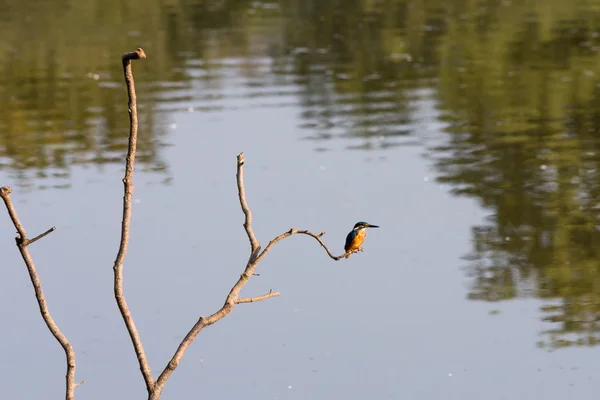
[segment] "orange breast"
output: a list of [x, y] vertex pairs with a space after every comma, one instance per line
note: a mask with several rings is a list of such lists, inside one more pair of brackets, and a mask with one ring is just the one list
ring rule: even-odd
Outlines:
[[366, 231], [364, 230], [359, 230], [355, 236], [350, 244], [350, 246], [345, 250], [350, 251], [352, 251], [357, 249], [361, 246], [365, 239], [366, 235]]

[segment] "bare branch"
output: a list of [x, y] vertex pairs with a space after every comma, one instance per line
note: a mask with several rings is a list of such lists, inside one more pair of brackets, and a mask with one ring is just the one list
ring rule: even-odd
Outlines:
[[238, 192], [241, 207], [245, 215], [244, 227], [248, 236], [251, 246], [252, 253], [256, 252], [260, 244], [256, 238], [251, 225], [252, 223], [252, 215], [246, 201], [244, 183], [243, 166], [245, 161], [244, 156], [242, 151], [237, 157], [237, 172], [236, 176], [237, 180]]
[[51, 233], [56, 230], [56, 227], [54, 225], [53, 227], [49, 229], [45, 232], [39, 235], [32, 239], [27, 241], [27, 245], [29, 245], [35, 242]]
[[144, 51], [139, 47], [135, 52], [127, 53], [122, 56], [122, 61], [129, 100], [128, 107], [130, 122], [130, 129], [128, 151], [126, 158], [126, 166], [123, 181], [124, 187], [123, 210], [120, 245], [113, 268], [114, 274], [114, 293], [116, 301], [134, 347], [142, 375], [149, 393], [153, 390], [154, 380], [141, 340], [123, 293], [123, 266], [128, 246], [131, 214], [132, 198], [134, 186], [132, 182], [136, 152], [138, 129], [138, 122], [135, 86], [130, 60], [142, 59], [146, 58]]
[[3, 200], [8, 211], [10, 217], [19, 235], [16, 239], [17, 246], [27, 267], [37, 300], [41, 315], [49, 330], [62, 347], [65, 353], [67, 365], [66, 378], [66, 387], [65, 400], [74, 400], [74, 390], [76, 386], [74, 381], [76, 365], [75, 352], [72, 345], [56, 324], [49, 311], [42, 288], [39, 276], [32, 258], [27, 248], [27, 245], [50, 233], [54, 228], [42, 234], [30, 241], [27, 238], [26, 232], [19, 219], [12, 203], [10, 196], [11, 190], [8, 186], [0, 187], [0, 196]]
[[276, 243], [286, 238], [295, 234], [302, 234], [307, 235], [313, 238], [318, 241], [320, 245], [324, 248], [327, 253], [333, 260], [337, 261], [344, 257], [347, 254], [345, 253], [339, 256], [334, 256], [327, 246], [324, 243], [321, 238], [325, 233], [324, 231], [319, 234], [313, 233], [307, 230], [290, 229], [290, 230], [278, 236], [271, 240], [267, 246], [258, 256], [256, 260], [256, 264], [260, 262]]
[[245, 161], [242, 152], [237, 156], [237, 177], [238, 193], [241, 207], [245, 215], [244, 227], [248, 236], [252, 249], [245, 269], [236, 283], [232, 288], [226, 299], [225, 304], [217, 311], [208, 317], [200, 317], [179, 345], [172, 358], [156, 381], [154, 391], [148, 399], [153, 400], [160, 399], [160, 394], [167, 380], [180, 363], [185, 353], [202, 329], [215, 323], [226, 316], [232, 311], [236, 304], [256, 302], [281, 295], [280, 293], [271, 291], [265, 295], [247, 298], [240, 298], [238, 294], [252, 276], [258, 274], [254, 272], [258, 264], [276, 242], [295, 234], [304, 234], [312, 237], [318, 241], [332, 259], [337, 261], [346, 255], [334, 256], [321, 239], [325, 232], [315, 234], [307, 230], [298, 230], [292, 229], [274, 238], [261, 253], [261, 248], [253, 232], [251, 213], [246, 201], [243, 177], [243, 168]]
[[[251, 252], [248, 263], [250, 264], [255, 262], [260, 252], [261, 248], [261, 246], [259, 245]], [[256, 273], [255, 275], [257, 275]]]
[[240, 298], [239, 297], [235, 304], [249, 303], [261, 301], [269, 298], [278, 296], [281, 294], [278, 292], [274, 292], [270, 289], [269, 293], [259, 296], [252, 297], [248, 298]]
[[19, 244], [23, 242], [24, 238], [26, 238], [26, 233], [24, 228], [20, 222], [10, 198], [10, 193], [12, 193], [12, 189], [7, 186], [3, 186], [5, 187], [0, 188], [0, 196], [3, 200], [6, 206], [9, 216], [19, 235], [17, 239]]
[[[258, 261], [260, 249], [260, 244], [256, 238], [252, 229], [252, 216], [245, 197], [243, 168], [245, 161], [242, 152], [237, 157], [237, 178], [238, 194], [242, 210], [245, 216], [244, 228], [248, 236], [251, 246], [251, 253], [244, 271], [229, 293], [223, 306], [217, 311], [208, 317], [201, 316], [181, 342], [172, 358], [160, 375], [157, 380], [153, 392], [149, 398], [151, 400], [156, 400], [160, 398], [160, 394], [165, 384], [169, 377], [178, 366], [185, 353], [202, 329], [215, 323], [226, 316], [233, 310], [234, 306], [240, 302], [250, 302], [250, 299], [239, 299], [239, 293], [243, 287], [254, 274]], [[273, 297], [280, 294], [276, 292], [271, 292], [263, 298]], [[253, 300], [258, 301], [258, 297]]]
[[202, 329], [215, 323], [229, 314], [233, 309], [238, 299], [239, 292], [252, 275], [257, 264], [253, 263], [248, 263], [245, 270], [231, 290], [223, 306], [217, 311], [208, 317], [201, 316], [181, 342], [172, 358], [156, 381], [156, 383], [153, 395], [148, 399], [155, 400], [160, 398], [160, 394], [165, 384], [169, 377], [177, 367], [181, 361], [185, 353]]

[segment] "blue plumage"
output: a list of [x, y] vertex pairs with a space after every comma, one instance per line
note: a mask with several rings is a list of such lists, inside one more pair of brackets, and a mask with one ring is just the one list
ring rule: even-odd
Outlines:
[[366, 228], [372, 227], [373, 228], [378, 228], [378, 226], [369, 224], [369, 223], [362, 221], [357, 223], [356, 223], [352, 231], [347, 235], [344, 248], [346, 253], [345, 254], [345, 258], [348, 258], [350, 254], [354, 253], [358, 251], [362, 251], [362, 248], [360, 248], [366, 236]]
[[358, 231], [353, 229], [347, 236], [346, 239], [344, 248], [347, 249], [350, 247], [354, 239], [356, 238], [357, 234]]

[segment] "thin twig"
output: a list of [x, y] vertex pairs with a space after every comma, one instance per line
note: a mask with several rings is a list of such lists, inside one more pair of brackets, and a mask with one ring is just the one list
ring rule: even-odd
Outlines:
[[267, 246], [258, 256], [255, 263], [259, 263], [275, 244], [280, 241], [295, 234], [302, 234], [307, 235], [317, 240], [327, 253], [333, 260], [337, 261], [344, 257], [346, 253], [339, 256], [334, 256], [333, 254], [321, 239], [325, 232], [318, 234], [313, 233], [307, 230], [290, 229], [290, 230], [278, 236], [271, 240]]
[[37, 241], [51, 233], [57, 229], [55, 228], [57, 227], [53, 226], [45, 232], [37, 236], [32, 239], [27, 241], [27, 245], [29, 245]]
[[8, 211], [10, 218], [18, 232], [16, 239], [16, 243], [23, 259], [27, 267], [34, 290], [41, 315], [51, 333], [60, 344], [64, 350], [66, 357], [67, 366], [66, 375], [66, 387], [65, 400], [74, 400], [74, 392], [76, 385], [74, 381], [76, 365], [75, 352], [70, 342], [60, 329], [53, 319], [49, 311], [42, 288], [39, 276], [32, 258], [27, 248], [28, 244], [30, 244], [52, 232], [55, 228], [51, 229], [31, 240], [27, 239], [26, 232], [19, 219], [10, 197], [11, 190], [7, 185], [0, 189], [0, 196], [3, 200]]
[[256, 252], [259, 246], [259, 242], [256, 238], [252, 228], [252, 215], [250, 210], [247, 204], [245, 195], [244, 178], [244, 173], [243, 166], [245, 162], [244, 155], [242, 151], [237, 157], [237, 161], [238, 167], [236, 177], [237, 178], [238, 194], [242, 210], [245, 215], [245, 221], [243, 225], [248, 236], [250, 242], [252, 253]]
[[124, 186], [123, 207], [123, 212], [119, 250], [113, 267], [114, 275], [114, 294], [119, 309], [134, 347], [142, 375], [149, 393], [153, 390], [154, 380], [140, 337], [124, 296], [123, 287], [123, 266], [128, 246], [131, 215], [132, 195], [134, 189], [133, 180], [133, 175], [136, 152], [138, 129], [138, 122], [135, 86], [130, 61], [147, 58], [144, 51], [139, 47], [135, 52], [127, 53], [122, 56], [122, 61], [129, 100], [128, 109], [130, 120], [130, 129], [128, 151], [126, 158], [126, 166], [123, 181]]
[[236, 304], [249, 303], [261, 301], [269, 298], [278, 296], [281, 294], [278, 292], [273, 292], [272, 289], [269, 293], [259, 296], [252, 297], [248, 298], [239, 298], [236, 300]]

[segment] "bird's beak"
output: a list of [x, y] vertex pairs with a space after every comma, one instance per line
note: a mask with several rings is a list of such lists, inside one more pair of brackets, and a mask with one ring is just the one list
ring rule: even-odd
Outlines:
[[368, 227], [371, 228], [379, 228], [379, 226], [375, 225], [373, 225], [369, 224]]

